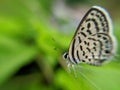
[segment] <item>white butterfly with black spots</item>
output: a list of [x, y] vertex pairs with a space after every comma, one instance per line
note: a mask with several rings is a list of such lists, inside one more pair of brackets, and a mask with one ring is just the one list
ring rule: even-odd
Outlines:
[[102, 65], [103, 62], [108, 61], [109, 61], [112, 56], [116, 53], [116, 46], [117, 48], [116, 40], [113, 34], [113, 28], [111, 19], [107, 11], [103, 8], [99, 6], [93, 6], [85, 15], [81, 21], [78, 27], [70, 44], [68, 53], [66, 53], [63, 55], [65, 59], [70, 60], [68, 61], [72, 64], [77, 64], [82, 63], [80, 62], [86, 63], [97, 66]]

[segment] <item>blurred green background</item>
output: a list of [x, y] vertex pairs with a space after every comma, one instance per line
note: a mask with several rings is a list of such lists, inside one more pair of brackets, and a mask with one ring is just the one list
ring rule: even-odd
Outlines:
[[[119, 32], [120, 24], [120, 9], [119, 0], [62, 0], [1, 0], [0, 3], [0, 90], [120, 90], [120, 50], [119, 46], [120, 38], [120, 30]], [[87, 65], [81, 65], [81, 67], [77, 68], [77, 78], [75, 78], [73, 74], [69, 74], [66, 66], [66, 62], [62, 59], [62, 55], [68, 48], [70, 42], [75, 31], [77, 26], [82, 18], [89, 8], [94, 5], [100, 5], [108, 10], [113, 20], [114, 28], [114, 33], [117, 39], [118, 43], [118, 50], [117, 54], [111, 62], [100, 67], [98, 67]]]

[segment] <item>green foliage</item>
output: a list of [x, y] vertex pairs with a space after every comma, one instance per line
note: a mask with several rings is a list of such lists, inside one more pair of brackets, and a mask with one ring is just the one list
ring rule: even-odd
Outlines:
[[[74, 75], [75, 73], [73, 72], [69, 74], [66, 69], [66, 62], [62, 59], [62, 55], [65, 50], [67, 50], [68, 47], [73, 34], [71, 35], [66, 34], [59, 30], [57, 26], [56, 22], [54, 22], [53, 18], [56, 19], [56, 18], [52, 12], [52, 6], [55, 1], [53, 0], [49, 1], [45, 0], [2, 0], [4, 1], [0, 1], [0, 90], [95, 90], [99, 89], [104, 90], [118, 90], [120, 89], [119, 85], [120, 81], [119, 75], [120, 77], [120, 69], [119, 71], [120, 65], [119, 56], [114, 58], [114, 60], [110, 63], [103, 65], [105, 66], [98, 67], [87, 65], [80, 65], [80, 67], [76, 67], [76, 71], [77, 77], [76, 79]], [[118, 45], [120, 40], [119, 31], [119, 20], [115, 24], [115, 34], [118, 40]], [[59, 24], [67, 24], [67, 19], [63, 20], [59, 18], [57, 18]], [[119, 47], [118, 49], [118, 55], [120, 52]], [[72, 26], [68, 27], [72, 28]]]

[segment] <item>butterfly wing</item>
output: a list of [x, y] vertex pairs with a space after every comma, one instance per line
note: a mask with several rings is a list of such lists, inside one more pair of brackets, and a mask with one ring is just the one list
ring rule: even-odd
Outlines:
[[69, 59], [70, 59], [72, 63], [79, 63], [80, 61], [85, 62], [92, 64], [98, 64], [98, 62], [101, 63], [106, 60], [107, 60], [109, 56], [110, 56], [117, 51], [114, 49], [116, 48], [112, 47], [116, 45], [113, 45], [113, 41], [115, 41], [115, 39], [113, 35], [112, 34], [112, 25], [111, 20], [107, 12], [107, 11], [102, 8], [97, 6], [93, 6], [86, 14], [80, 23], [76, 31], [69, 48]]

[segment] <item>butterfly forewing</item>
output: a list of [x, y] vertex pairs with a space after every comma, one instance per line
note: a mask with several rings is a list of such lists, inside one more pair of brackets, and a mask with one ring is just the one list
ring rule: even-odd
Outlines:
[[69, 53], [68, 53], [70, 61], [75, 64], [76, 63], [84, 62], [87, 63], [94, 65], [99, 65], [103, 62], [107, 60], [111, 56], [115, 53], [116, 50], [113, 49], [115, 49], [113, 43], [114, 36], [112, 34], [112, 25], [111, 20], [107, 12], [107, 11], [102, 8], [97, 6], [93, 6], [86, 14], [83, 18], [79, 25], [71, 42], [69, 49]]

